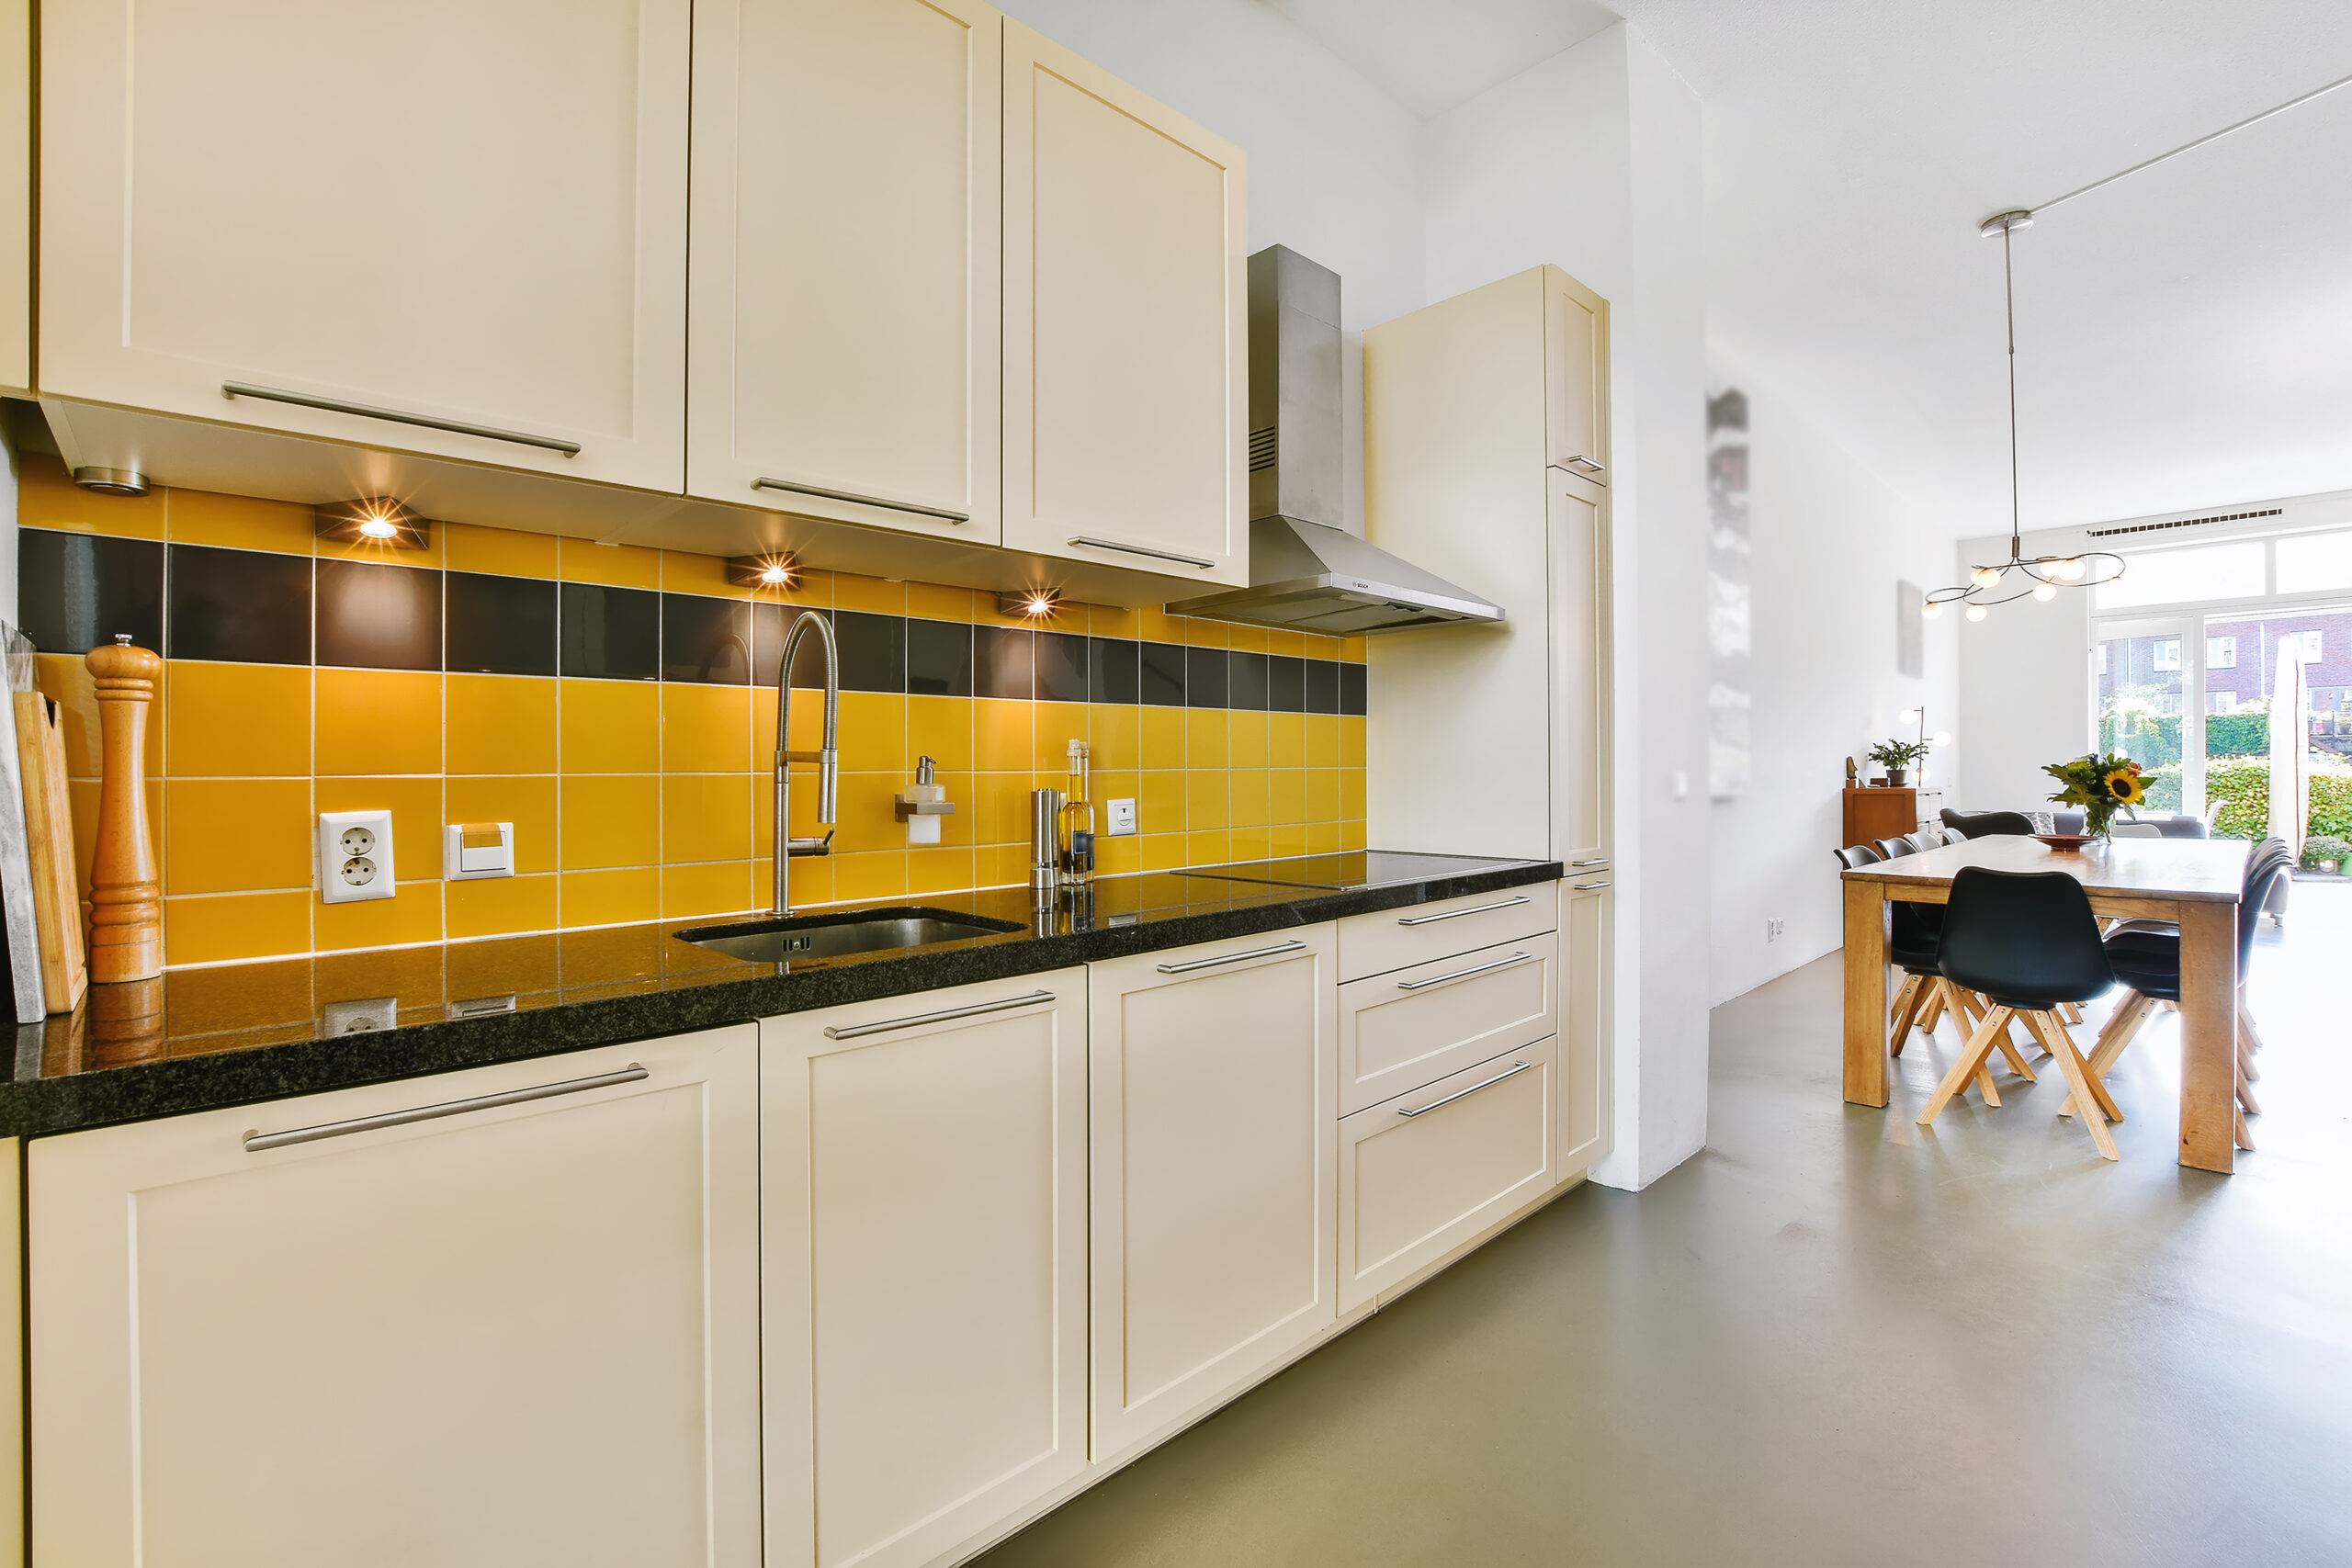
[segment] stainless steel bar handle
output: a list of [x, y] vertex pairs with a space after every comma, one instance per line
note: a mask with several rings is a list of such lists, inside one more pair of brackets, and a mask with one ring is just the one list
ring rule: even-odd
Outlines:
[[230, 380], [221, 384], [223, 397], [243, 397], [310, 408], [406, 425], [436, 430], [555, 452], [568, 457], [577, 456], [582, 447], [576, 442], [402, 411], [361, 404], [290, 390]]
[[1582, 870], [1604, 867], [1610, 864], [1610, 857], [1604, 855], [1568, 862], [1569, 868], [1575, 870]]
[[1418, 981], [1399, 981], [1396, 988], [1411, 991], [1435, 987], [1453, 982], [1510, 967], [1531, 960], [1532, 955], [1525, 952], [1516, 952], [1508, 957], [1473, 967]]
[[827, 1026], [822, 1032], [830, 1040], [850, 1040], [932, 1023], [1012, 1010], [1053, 1001], [1056, 994], [1046, 989], [1022, 996], [852, 1026]]
[[1411, 1109], [1398, 1108], [1397, 1115], [1410, 1118], [1430, 1112], [1512, 1077], [1530, 1069], [1532, 1064], [1521, 1061], [1493, 1077], [1457, 1091], [1428, 1105]]
[[818, 487], [761, 476], [752, 480], [752, 489], [782, 491], [940, 519], [959, 525], [969, 520], [969, 513], [941, 507]]
[[1217, 564], [1214, 559], [1087, 536], [1071, 536], [1066, 540], [1069, 545], [1121, 552], [1152, 558], [1177, 562], [1203, 570], [1212, 569]]
[[1573, 456], [1564, 459], [1567, 464], [1591, 473], [1598, 474], [1607, 472], [1605, 466], [1584, 456]]
[[1279, 944], [1175, 964], [1160, 964], [1156, 966], [1159, 973], [1170, 975], [1184, 974], [1253, 959], [1276, 955], [1306, 950], [1309, 944], [1304, 941], [1292, 941]]
[[643, 1066], [632, 1062], [627, 1068], [594, 1076], [274, 1133], [250, 1133], [243, 1141], [243, 1148], [252, 1153], [398, 1126], [643, 1080], [651, 1075]]
[[1593, 891], [1606, 889], [1612, 886], [1612, 881], [1606, 879], [1573, 884], [1571, 887], [1571, 891]]
[[1396, 921], [1400, 926], [1413, 927], [1507, 908], [1528, 905], [1531, 901], [1527, 896], [1518, 896], [1510, 898], [1449, 911], [1414, 917], [1401, 918]]

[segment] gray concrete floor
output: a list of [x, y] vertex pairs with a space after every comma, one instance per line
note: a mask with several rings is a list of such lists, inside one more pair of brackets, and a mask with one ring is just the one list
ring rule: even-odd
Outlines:
[[1845, 1107], [1838, 1099], [1838, 958], [1833, 954], [1715, 1011], [1708, 1148], [1640, 1195], [1582, 1188], [1386, 1311], [983, 1558], [989, 1567], [1302, 1564], [2352, 1564], [2352, 1146], [2346, 1009], [2352, 993], [2352, 886], [2301, 885], [2281, 934], [2266, 931], [2253, 965], [2253, 1001], [2266, 1035], [2256, 1143], [2230, 1179], [2176, 1167], [2177, 1032], [2169, 1019], [2150, 1029], [2118, 1068], [2122, 1164], [2100, 1162], [2081, 1129], [2054, 1117], [2064, 1089], [2052, 1072], [1991, 1111], [1957, 1103], [1930, 1133], [1911, 1122], [1957, 1042], [1905, 1050], [1888, 1111]]

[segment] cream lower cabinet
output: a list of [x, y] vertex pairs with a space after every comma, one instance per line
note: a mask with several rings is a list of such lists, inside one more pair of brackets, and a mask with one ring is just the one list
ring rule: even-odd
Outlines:
[[759, 1563], [756, 1031], [747, 1026], [36, 1141], [28, 1155], [33, 1561], [63, 1568], [480, 1568], [489, 1563], [753, 1568]]
[[1371, 1303], [1383, 1292], [1442, 1259], [1555, 1187], [1557, 1169], [1554, 1132], [1557, 1041], [1549, 1037], [1343, 1119], [1340, 1125], [1339, 1306], [1343, 1313]]
[[[313, 0], [43, 0], [40, 20], [40, 363], [45, 394], [675, 493], [684, 482], [690, 0], [424, 0], [395, 6]], [[345, 497], [383, 478], [382, 468], [354, 461]]]
[[1247, 582], [1245, 179], [1240, 150], [1030, 29], [1008, 21], [1004, 45], [1004, 543], [1011, 547], [1221, 584]]
[[1552, 578], [1552, 716], [1553, 843], [1571, 875], [1609, 864], [1611, 707], [1608, 686], [1609, 653], [1607, 493], [1597, 482], [1561, 470], [1548, 469], [1549, 551]]
[[1328, 924], [1096, 964], [1091, 966], [1092, 1453], [1099, 1458], [1119, 1453], [1266, 1371], [1332, 1324], [1336, 1106], [1336, 930]]
[[767, 1566], [926, 1563], [1077, 1477], [1086, 1462], [1086, 972], [1072, 969], [769, 1021], [762, 1025], [762, 1160]]
[[1559, 1174], [1563, 1179], [1581, 1174], [1611, 1151], [1612, 946], [1613, 897], [1605, 874], [1564, 884], [1559, 937], [1561, 1036], [1557, 1132]]

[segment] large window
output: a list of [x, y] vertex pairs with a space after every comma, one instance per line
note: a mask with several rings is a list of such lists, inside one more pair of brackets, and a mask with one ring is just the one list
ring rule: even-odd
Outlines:
[[2236, 640], [2234, 635], [2207, 637], [2207, 664], [2209, 668], [2229, 669], [2236, 667]]

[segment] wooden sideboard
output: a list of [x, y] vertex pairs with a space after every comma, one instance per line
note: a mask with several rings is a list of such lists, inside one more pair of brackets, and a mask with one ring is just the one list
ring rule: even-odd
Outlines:
[[1919, 823], [1917, 791], [1911, 787], [1846, 787], [1843, 792], [1842, 835], [1839, 846], [1871, 842], [1915, 831]]

